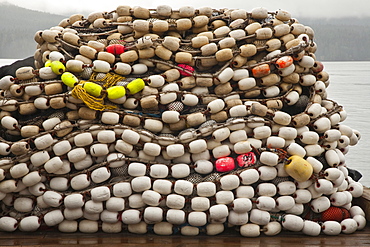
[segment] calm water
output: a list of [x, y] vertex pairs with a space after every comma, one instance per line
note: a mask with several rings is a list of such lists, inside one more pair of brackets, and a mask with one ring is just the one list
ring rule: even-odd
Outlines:
[[[328, 98], [334, 100], [344, 107], [348, 115], [347, 119], [342, 123], [360, 131], [362, 136], [360, 142], [355, 146], [350, 147], [350, 150], [346, 156], [346, 162], [348, 167], [358, 170], [362, 173], [363, 177], [360, 181], [366, 186], [370, 187], [370, 164], [368, 164], [368, 159], [370, 159], [370, 129], [369, 131], [370, 123], [370, 62], [324, 62], [325, 70], [330, 74], [330, 85], [328, 89]], [[0, 66], [6, 65], [12, 63], [15, 59], [0, 59]]]

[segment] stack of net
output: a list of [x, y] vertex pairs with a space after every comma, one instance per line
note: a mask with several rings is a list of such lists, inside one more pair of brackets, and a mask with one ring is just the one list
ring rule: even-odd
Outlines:
[[314, 31], [293, 18], [285, 11], [268, 12], [265, 8], [256, 8], [249, 12], [242, 9], [222, 9], [183, 7], [177, 10], [163, 4], [156, 9], [122, 6], [111, 12], [94, 12], [86, 18], [75, 14], [49, 30], [38, 31], [34, 36], [38, 46], [34, 56], [36, 69], [24, 66], [17, 70], [16, 77], [6, 76], [0, 80], [1, 93], [0, 180], [0, 231], [35, 231], [54, 227], [63, 232], [122, 232], [143, 233], [196, 235], [201, 233], [215, 235], [233, 227], [244, 236], [275, 235], [284, 230], [300, 232], [309, 235], [351, 233], [364, 227], [366, 222], [363, 210], [352, 204], [352, 198], [362, 196], [363, 186], [348, 175], [344, 154], [361, 139], [359, 132], [341, 123], [347, 114], [338, 103], [329, 99], [326, 90], [329, 84], [329, 76], [315, 56]]

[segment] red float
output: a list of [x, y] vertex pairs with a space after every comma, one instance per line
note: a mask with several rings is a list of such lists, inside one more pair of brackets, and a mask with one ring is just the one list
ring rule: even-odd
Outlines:
[[256, 164], [256, 155], [252, 152], [247, 152], [249, 153], [242, 154], [237, 157], [237, 162], [239, 167], [248, 167], [252, 166]]
[[191, 76], [194, 71], [194, 68], [192, 66], [184, 64], [178, 64], [179, 68], [180, 67], [184, 69], [178, 69], [181, 75], [184, 76]]
[[227, 172], [232, 170], [235, 169], [235, 163], [233, 158], [229, 157], [223, 157], [218, 159], [217, 159], [215, 163], [216, 169], [219, 172]]
[[125, 49], [125, 46], [120, 44], [114, 44], [110, 45], [106, 47], [106, 51], [110, 53], [115, 55], [119, 55], [123, 53], [124, 53]]

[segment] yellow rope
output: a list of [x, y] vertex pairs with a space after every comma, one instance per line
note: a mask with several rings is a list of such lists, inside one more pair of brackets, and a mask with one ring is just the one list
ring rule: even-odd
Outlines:
[[81, 100], [91, 109], [101, 111], [109, 109], [115, 109], [116, 107], [117, 106], [109, 105], [104, 105], [104, 101], [105, 95], [103, 97], [99, 98], [93, 96], [87, 93], [85, 89], [83, 88], [82, 84], [79, 84], [75, 86], [72, 91], [72, 96]]
[[104, 82], [105, 80], [105, 84], [103, 86], [105, 89], [111, 87], [111, 86], [115, 86], [117, 82], [121, 81], [126, 78], [111, 72], [106, 74], [103, 78], [98, 79], [95, 77], [99, 74], [95, 72], [91, 75], [89, 81], [96, 82]]
[[[86, 92], [86, 91], [83, 87], [83, 82], [85, 81], [80, 81], [80, 84], [76, 85], [73, 89], [72, 92], [72, 96], [81, 100], [91, 109], [101, 111], [109, 109], [115, 109], [118, 107], [111, 105], [106, 105], [104, 104], [104, 100], [107, 94], [103, 94], [103, 96], [99, 98], [93, 96]], [[89, 81], [94, 82], [105, 82], [103, 86], [104, 90], [112, 86], [115, 86], [118, 81], [121, 81], [125, 78], [121, 76], [114, 73], [108, 73], [102, 78], [98, 79], [95, 77], [99, 74], [95, 72], [91, 75]]]

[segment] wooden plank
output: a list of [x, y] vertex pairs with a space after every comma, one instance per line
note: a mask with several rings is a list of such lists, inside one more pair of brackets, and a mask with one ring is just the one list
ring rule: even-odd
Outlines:
[[370, 226], [367, 226], [364, 230], [358, 231], [353, 234], [341, 234], [337, 236], [333, 236], [321, 235], [316, 237], [306, 236], [301, 233], [284, 232], [274, 237], [262, 235], [256, 238], [246, 238], [241, 236], [236, 232], [230, 232], [216, 236], [208, 236], [204, 235], [194, 236], [183, 236], [179, 235], [167, 236], [160, 236], [152, 234], [138, 235], [128, 233], [110, 234], [100, 232], [92, 234], [74, 233], [69, 234], [52, 231], [29, 233], [18, 232], [10, 233], [0, 233], [0, 246], [26, 246], [30, 247], [49, 246], [72, 246], [89, 245], [89, 247], [100, 247], [105, 246], [114, 247], [123, 246], [127, 247], [136, 246], [161, 247], [185, 247], [208, 246], [212, 247], [261, 246], [286, 246], [291, 247], [300, 245], [303, 246], [370, 246]]

